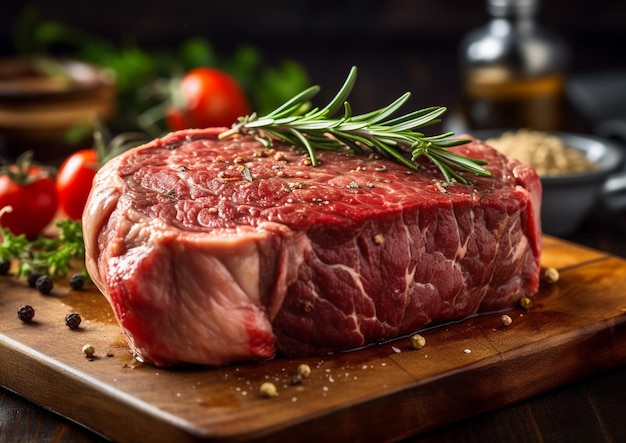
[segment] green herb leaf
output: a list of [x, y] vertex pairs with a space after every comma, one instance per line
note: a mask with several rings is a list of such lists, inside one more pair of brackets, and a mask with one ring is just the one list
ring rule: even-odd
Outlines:
[[[76, 260], [84, 260], [85, 252], [82, 225], [79, 221], [73, 221], [68, 219], [57, 222], [56, 227], [60, 229], [58, 235], [53, 237], [46, 237], [41, 235], [36, 239], [32, 241], [27, 240], [24, 234], [15, 235], [5, 228], [1, 228], [0, 259], [4, 261], [15, 260], [18, 265], [17, 277], [23, 277], [35, 272], [45, 274], [53, 278], [66, 276]], [[83, 268], [83, 274], [87, 275]]]
[[[447, 149], [467, 143], [471, 140], [451, 138], [454, 134], [450, 132], [433, 136], [426, 136], [417, 130], [440, 122], [440, 116], [446, 112], [446, 107], [430, 107], [392, 118], [410, 98], [410, 93], [406, 93], [385, 107], [365, 114], [352, 115], [351, 107], [347, 99], [355, 84], [357, 69], [352, 67], [342, 87], [325, 107], [311, 109], [310, 102], [319, 91], [319, 86], [309, 87], [266, 115], [260, 116], [253, 114], [239, 118], [232, 128], [220, 134], [220, 138], [226, 138], [237, 134], [253, 136], [267, 146], [275, 139], [305, 148], [313, 166], [318, 165], [316, 150], [338, 150], [346, 146], [356, 153], [376, 152], [413, 170], [418, 170], [418, 158], [424, 157], [436, 165], [448, 183], [455, 181], [466, 184], [471, 182], [461, 173], [466, 172], [481, 176], [492, 175], [484, 166], [487, 162], [453, 153]], [[339, 118], [332, 117], [343, 108], [343, 116]]]

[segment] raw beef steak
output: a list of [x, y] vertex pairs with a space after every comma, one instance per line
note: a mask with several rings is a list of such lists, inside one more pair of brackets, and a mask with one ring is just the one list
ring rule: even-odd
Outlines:
[[161, 366], [189, 363], [216, 365], [242, 360], [271, 358], [276, 355], [301, 356], [341, 351], [411, 333], [429, 324], [463, 318], [475, 313], [513, 307], [521, 297], [536, 294], [539, 284], [541, 183], [534, 170], [499, 154], [479, 140], [452, 150], [486, 160], [493, 177], [474, 177], [475, 185], [446, 184], [437, 170], [427, 162], [418, 174], [377, 156], [351, 156], [338, 152], [320, 152], [318, 166], [307, 165], [302, 151], [280, 143], [268, 149], [250, 137], [220, 140], [215, 136], [224, 129], [179, 131], [127, 152], [110, 161], [98, 173], [83, 217], [88, 272], [111, 304], [131, 348], [138, 359]]

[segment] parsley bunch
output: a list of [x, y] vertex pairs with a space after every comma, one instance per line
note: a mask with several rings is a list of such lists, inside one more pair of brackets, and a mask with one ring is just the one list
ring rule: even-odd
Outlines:
[[0, 244], [0, 262], [16, 261], [18, 264], [17, 277], [23, 277], [35, 273], [45, 274], [53, 278], [66, 276], [71, 268], [73, 263], [78, 260], [84, 260], [85, 249], [81, 222], [67, 219], [55, 223], [60, 232], [53, 237], [38, 236], [35, 240], [29, 241], [24, 234], [14, 235], [7, 228], [1, 227], [2, 240]]

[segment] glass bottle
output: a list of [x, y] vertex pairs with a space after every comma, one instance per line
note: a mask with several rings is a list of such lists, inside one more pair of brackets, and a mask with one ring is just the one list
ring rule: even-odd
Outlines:
[[486, 0], [491, 20], [483, 27], [475, 30], [466, 36], [461, 45], [461, 70], [463, 85], [463, 100], [462, 113], [468, 129], [506, 129], [525, 128], [547, 131], [561, 130], [563, 123], [563, 101], [564, 79], [567, 57], [567, 47], [559, 36], [537, 23], [536, 18], [541, 0]]

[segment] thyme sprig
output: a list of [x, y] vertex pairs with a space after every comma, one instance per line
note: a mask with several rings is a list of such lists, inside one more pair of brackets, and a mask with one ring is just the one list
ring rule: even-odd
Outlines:
[[[220, 138], [226, 138], [237, 134], [253, 136], [267, 147], [276, 139], [305, 148], [313, 166], [318, 165], [317, 150], [335, 151], [347, 147], [354, 153], [361, 154], [376, 152], [415, 171], [419, 169], [417, 160], [422, 156], [436, 165], [448, 183], [455, 181], [466, 184], [471, 183], [461, 172], [468, 172], [481, 176], [491, 176], [490, 172], [484, 167], [485, 161], [453, 153], [448, 148], [469, 143], [468, 139], [451, 138], [455, 133], [449, 132], [429, 137], [417, 130], [440, 122], [440, 116], [447, 111], [445, 107], [429, 107], [396, 117], [392, 116], [410, 99], [410, 92], [405, 93], [387, 106], [368, 113], [354, 115], [347, 99], [355, 84], [357, 69], [353, 66], [343, 85], [331, 101], [324, 107], [310, 109], [310, 101], [320, 90], [320, 86], [312, 86], [298, 94], [273, 111], [259, 118], [255, 113], [240, 118], [230, 129], [220, 134]], [[343, 116], [337, 118], [332, 117], [343, 108]]]

